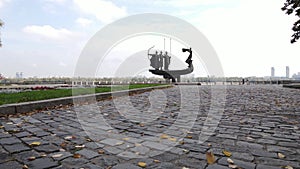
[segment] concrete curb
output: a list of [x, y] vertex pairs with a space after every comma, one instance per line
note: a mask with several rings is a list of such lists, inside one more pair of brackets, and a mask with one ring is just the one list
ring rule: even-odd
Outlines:
[[47, 109], [51, 109], [57, 106], [61, 106], [74, 104], [74, 102], [78, 104], [82, 103], [93, 102], [101, 100], [108, 99], [112, 97], [116, 97], [129, 95], [141, 93], [157, 89], [161, 89], [171, 87], [171, 85], [162, 85], [164, 86], [160, 86], [141, 88], [128, 90], [100, 93], [86, 95], [74, 96], [59, 98], [44, 100], [28, 102], [19, 103], [2, 105], [0, 107], [0, 116], [13, 115], [30, 112], [34, 111]]
[[283, 87], [296, 89], [300, 89], [300, 83], [294, 83], [292, 84], [287, 84], [283, 85]]

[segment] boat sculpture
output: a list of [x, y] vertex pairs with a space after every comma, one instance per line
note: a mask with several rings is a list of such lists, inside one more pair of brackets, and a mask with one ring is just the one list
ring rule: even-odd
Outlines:
[[182, 52], [189, 52], [189, 55], [185, 62], [189, 65], [188, 66], [186, 69], [178, 70], [169, 70], [170, 60], [171, 62], [171, 56], [169, 56], [167, 52], [164, 53], [164, 55], [162, 51], [159, 52], [159, 54], [157, 50], [155, 53], [151, 54], [149, 52], [154, 46], [148, 49], [148, 58], [150, 61], [150, 66], [154, 68], [155, 69], [149, 69], [149, 71], [153, 74], [163, 76], [167, 83], [168, 82], [171, 80], [173, 83], [178, 82], [180, 82], [180, 76], [183, 75], [191, 73], [194, 70], [192, 62], [192, 50], [191, 48], [187, 49], [188, 48], [182, 48]]

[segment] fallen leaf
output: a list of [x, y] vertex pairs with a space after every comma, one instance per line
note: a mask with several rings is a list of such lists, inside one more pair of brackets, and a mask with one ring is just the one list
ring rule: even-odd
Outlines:
[[186, 136], [186, 138], [192, 139], [192, 137], [193, 136], [190, 135]]
[[163, 134], [159, 137], [162, 139], [168, 139], [170, 137], [166, 134]]
[[232, 153], [226, 150], [223, 150], [222, 152], [225, 156], [229, 157], [233, 154]]
[[130, 139], [128, 138], [124, 138], [121, 140], [127, 141]]
[[100, 150], [99, 149], [98, 154], [104, 154], [106, 152], [104, 150]]
[[184, 169], [188, 169], [190, 168], [184, 167], [181, 168]]
[[66, 148], [67, 144], [68, 143], [64, 142], [59, 145], [64, 148], [65, 146]]
[[293, 169], [293, 167], [291, 166], [285, 166], [285, 169]]
[[58, 158], [63, 156], [63, 154], [56, 154], [51, 156], [54, 158]]
[[135, 144], [136, 147], [142, 146], [142, 144], [136, 143]]
[[206, 152], [206, 156], [207, 162], [208, 164], [212, 164], [215, 163], [215, 159], [216, 161], [214, 154], [211, 152]]
[[74, 137], [70, 136], [67, 136], [63, 138], [66, 140], [70, 140]]
[[76, 158], [80, 158], [82, 156], [79, 154], [74, 154], [73, 157]]
[[234, 169], [237, 169], [239, 167], [237, 165], [231, 164], [227, 167]]
[[175, 142], [178, 140], [175, 138], [168, 138], [168, 140]]
[[251, 137], [247, 136], [246, 139], [250, 141], [254, 141], [255, 140]]
[[189, 150], [185, 149], [183, 149], [183, 152], [187, 154], [188, 152], [189, 154]]
[[87, 138], [86, 141], [90, 142], [93, 141], [89, 138]]
[[232, 159], [228, 158], [227, 161], [229, 164], [234, 164], [234, 161]]
[[160, 161], [155, 159], [154, 162], [156, 163], [160, 163]]
[[185, 142], [184, 141], [180, 141], [179, 144], [183, 145]]
[[144, 127], [145, 125], [142, 123], [139, 124], [140, 127]]
[[211, 147], [213, 145], [210, 143], [208, 143], [208, 146]]
[[32, 161], [36, 159], [36, 157], [33, 156], [26, 158], [30, 161]]
[[117, 142], [116, 145], [120, 145], [124, 144], [124, 142]]
[[75, 148], [84, 148], [86, 146], [84, 145], [76, 145]]
[[29, 167], [27, 165], [23, 165], [22, 169], [29, 169]]
[[145, 168], [147, 164], [144, 162], [138, 162], [138, 166], [144, 168]]
[[62, 149], [59, 149], [60, 152], [65, 152], [67, 150], [60, 148]]
[[0, 129], [4, 128], [4, 126], [0, 126]]
[[42, 157], [46, 157], [48, 155], [44, 153], [43, 153], [39, 155]]
[[34, 142], [33, 142], [28, 145], [32, 146], [38, 146], [42, 143], [40, 142], [36, 142], [38, 141]]
[[281, 153], [276, 154], [278, 155], [278, 157], [282, 159], [283, 158], [285, 158], [285, 155]]

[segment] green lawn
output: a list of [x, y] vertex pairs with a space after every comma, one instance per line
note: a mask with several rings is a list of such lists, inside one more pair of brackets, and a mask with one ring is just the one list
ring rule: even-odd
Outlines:
[[[0, 105], [6, 104], [17, 103], [32, 101], [42, 100], [54, 98], [66, 97], [74, 95], [81, 95], [106, 92], [121, 90], [127, 90], [128, 86], [124, 85], [125, 86], [115, 86], [111, 88], [110, 86], [108, 87], [88, 88], [80, 88], [74, 89], [72, 92], [72, 89], [63, 89], [43, 90], [31, 91], [15, 93], [0, 93]], [[131, 84], [128, 89], [130, 89], [159, 86], [161, 84]]]

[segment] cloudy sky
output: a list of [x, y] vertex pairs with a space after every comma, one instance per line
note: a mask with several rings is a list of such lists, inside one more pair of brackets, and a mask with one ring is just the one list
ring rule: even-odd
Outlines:
[[[8, 77], [14, 77], [17, 72], [23, 72], [25, 77], [73, 76], [74, 69], [83, 47], [94, 34], [106, 25], [127, 16], [143, 13], [159, 13], [171, 15], [185, 20], [199, 29], [207, 38], [217, 53], [226, 76], [269, 76], [273, 65], [277, 76], [285, 76], [285, 66], [290, 66], [291, 74], [300, 72], [300, 47], [300, 43], [290, 44], [291, 27], [296, 17], [286, 15], [279, 9], [283, 6], [284, 0], [191, 0], [184, 1], [180, 0], [117, 0], [113, 1], [101, 0], [0, 0], [0, 19], [6, 23], [1, 30], [1, 37], [3, 46], [0, 50], [0, 73]], [[109, 76], [126, 58], [128, 54], [123, 50], [131, 46], [138, 43], [140, 48], [146, 50], [152, 45], [140, 43], [149, 37], [157, 48], [162, 48], [162, 36], [159, 40], [145, 35], [144, 39], [133, 39], [122, 44], [109, 54], [104, 65], [108, 66], [105, 76]], [[205, 76], [205, 70], [196, 68], [194, 74]], [[198, 67], [206, 67], [199, 62]], [[137, 48], [133, 53], [142, 50]], [[174, 41], [174, 51], [177, 49]]]

